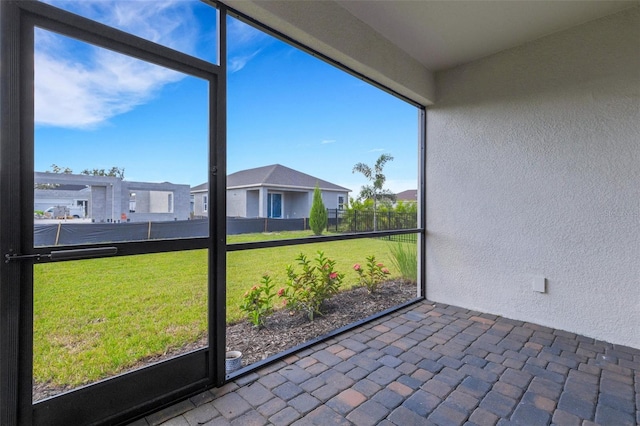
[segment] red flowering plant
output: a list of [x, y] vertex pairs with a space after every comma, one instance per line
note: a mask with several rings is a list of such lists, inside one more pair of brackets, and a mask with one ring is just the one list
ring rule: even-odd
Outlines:
[[386, 280], [386, 276], [390, 274], [388, 268], [384, 267], [383, 263], [376, 262], [375, 255], [366, 256], [366, 266], [364, 267], [359, 264], [355, 264], [353, 268], [359, 276], [360, 280], [360, 284], [366, 287], [369, 293], [375, 293], [380, 283]]
[[322, 251], [318, 251], [315, 260], [315, 265], [302, 253], [295, 258], [302, 270], [301, 272], [296, 271], [293, 265], [288, 265], [286, 273], [288, 278], [286, 287], [279, 290], [278, 295], [283, 299], [283, 303], [291, 310], [304, 312], [312, 322], [315, 314], [322, 314], [321, 310], [323, 302], [338, 293], [344, 275], [335, 271], [335, 261], [327, 258]]
[[249, 291], [245, 292], [242, 303], [239, 308], [246, 313], [249, 321], [256, 327], [261, 328], [264, 324], [265, 318], [273, 312], [273, 298], [277, 295], [274, 291], [275, 284], [269, 276], [270, 275], [265, 274], [258, 285], [254, 285]]

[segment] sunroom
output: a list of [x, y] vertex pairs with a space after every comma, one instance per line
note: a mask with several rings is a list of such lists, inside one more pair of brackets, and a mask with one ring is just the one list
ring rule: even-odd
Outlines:
[[[520, 421], [544, 403], [526, 404], [534, 385], [563, 373], [565, 392], [579, 372], [593, 374], [600, 384], [590, 412], [566, 409], [568, 397], [558, 393], [542, 422], [566, 420], [639, 422], [637, 400], [640, 339], [639, 245], [640, 153], [640, 7], [638, 1], [501, 2], [238, 1], [52, 2], [8, 1], [0, 3], [1, 49], [0, 245], [5, 261], [0, 266], [1, 424], [118, 424], [198, 421], [192, 409], [211, 403], [221, 421], [244, 423], [344, 422], [354, 424], [422, 420], [438, 424], [507, 420]], [[35, 246], [33, 235], [34, 171], [54, 163], [76, 169], [125, 167], [134, 181], [208, 183], [208, 231], [206, 236], [55, 246]], [[355, 171], [358, 162], [372, 164], [384, 153], [394, 157], [381, 172], [383, 188], [395, 193], [418, 188], [416, 226], [370, 231], [314, 234], [280, 234], [233, 240], [226, 233], [226, 175], [234, 171], [295, 160], [296, 169], [357, 192], [370, 181]], [[358, 268], [372, 255], [411, 291], [401, 301], [326, 332], [266, 353], [233, 372], [225, 364], [231, 326], [242, 319], [243, 292], [275, 282], [287, 294], [287, 265], [302, 266], [305, 258], [348, 287], [359, 287]], [[569, 338], [585, 360], [563, 371], [533, 370], [508, 351], [557, 355], [544, 366], [557, 365], [568, 344]], [[350, 359], [366, 374], [332, 396], [300, 385], [314, 378], [343, 378], [333, 368]], [[475, 378], [492, 384], [463, 417], [451, 398], [477, 390]], [[528, 376], [512, 408], [492, 409], [492, 398], [505, 398], [506, 385]], [[415, 255], [412, 280], [394, 266], [393, 248], [404, 247]], [[616, 395], [619, 411], [604, 397], [611, 374], [633, 394]], [[362, 386], [365, 379], [401, 397], [396, 406]], [[471, 332], [482, 347], [456, 348]], [[292, 384], [266, 385], [276, 370]], [[384, 407], [384, 415], [364, 417], [367, 407]], [[417, 361], [416, 350], [428, 357], [436, 347], [440, 358]], [[495, 342], [480, 333], [514, 335]], [[289, 302], [272, 295], [282, 313]], [[367, 359], [376, 349], [379, 369]], [[270, 398], [249, 394], [263, 387]], [[276, 398], [286, 403], [274, 413]]]

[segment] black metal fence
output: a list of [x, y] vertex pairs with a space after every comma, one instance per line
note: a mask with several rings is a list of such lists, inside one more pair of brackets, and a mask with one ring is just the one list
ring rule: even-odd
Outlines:
[[401, 234], [378, 237], [378, 239], [383, 240], [396, 242], [403, 243], [407, 243], [416, 244], [417, 242], [417, 235], [419, 234], [413, 233], [409, 234]]
[[[399, 213], [391, 211], [379, 212], [374, 216], [373, 211], [347, 211], [335, 209], [327, 209], [328, 217], [328, 231], [340, 233], [350, 233], [407, 229], [417, 228], [417, 215], [413, 213]], [[309, 230], [309, 218], [286, 219], [275, 218], [227, 218], [227, 234], [231, 235], [248, 233], [294, 231]]]
[[417, 228], [417, 213], [400, 213], [392, 211], [377, 212], [374, 216], [374, 211], [350, 210], [346, 211], [334, 209], [328, 209], [329, 224], [328, 229], [335, 232], [350, 233], [395, 230]]

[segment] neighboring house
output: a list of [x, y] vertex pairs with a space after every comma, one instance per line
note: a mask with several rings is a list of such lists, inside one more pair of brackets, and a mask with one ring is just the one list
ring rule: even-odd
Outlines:
[[208, 217], [209, 204], [208, 183], [204, 183], [197, 186], [191, 188], [190, 192], [191, 196], [190, 195], [191, 212], [194, 217]]
[[96, 222], [109, 222], [128, 221], [132, 222], [151, 221], [186, 220], [190, 218], [189, 185], [175, 184], [167, 182], [157, 183], [125, 181], [119, 178], [107, 176], [96, 176], [77, 174], [60, 174], [35, 172], [35, 185], [40, 188], [44, 185], [52, 186], [52, 189], [34, 189], [34, 210], [43, 210], [53, 206], [84, 206], [86, 216]]
[[[351, 190], [281, 165], [276, 164], [240, 171], [227, 176], [227, 216], [233, 217], [298, 218], [308, 217], [312, 202], [314, 189], [317, 183], [321, 191], [323, 201], [326, 208], [342, 210], [347, 206], [348, 194]], [[203, 184], [192, 188], [191, 193], [195, 216], [208, 216], [208, 184]]]
[[416, 189], [412, 189], [410, 190], [406, 190], [396, 194], [396, 202], [401, 201], [405, 203], [417, 203], [417, 191]]
[[66, 185], [61, 185], [48, 189], [42, 189], [36, 188], [34, 191], [34, 211], [44, 211], [50, 207], [61, 206], [81, 206], [84, 210], [84, 216], [87, 216], [88, 202], [91, 196], [91, 189], [86, 185], [76, 185], [68, 184]]

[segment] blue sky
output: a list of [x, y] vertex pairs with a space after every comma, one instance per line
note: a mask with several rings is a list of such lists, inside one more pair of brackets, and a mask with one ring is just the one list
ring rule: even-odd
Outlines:
[[[228, 21], [228, 45], [227, 158], [228, 172], [278, 163], [351, 189], [353, 197], [366, 182], [363, 176], [352, 173], [353, 165], [361, 161], [371, 165], [384, 152], [396, 158], [386, 165], [387, 188], [397, 192], [416, 188], [418, 109], [354, 77], [234, 19]], [[84, 169], [124, 167], [126, 180], [183, 183], [194, 186], [206, 181], [208, 82], [98, 48], [39, 29], [36, 34], [36, 171], [46, 171], [53, 163], [79, 172]], [[197, 1], [169, 0], [152, 3], [126, 0], [117, 2], [48, 2], [206, 60], [215, 60], [215, 15], [212, 8]]]

